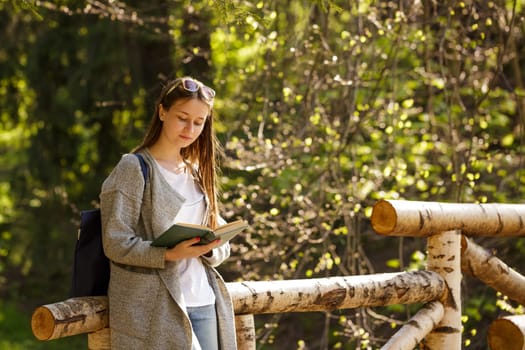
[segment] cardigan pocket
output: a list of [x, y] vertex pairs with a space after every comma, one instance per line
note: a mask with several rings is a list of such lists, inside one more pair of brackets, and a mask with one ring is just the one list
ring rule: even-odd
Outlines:
[[110, 328], [135, 338], [145, 339], [149, 336], [151, 321], [153, 315], [153, 311], [158, 300], [157, 296], [160, 284], [160, 278], [156, 273], [152, 274], [137, 273], [123, 268], [116, 265], [112, 265], [110, 284], [108, 292], [109, 299], [110, 321]]

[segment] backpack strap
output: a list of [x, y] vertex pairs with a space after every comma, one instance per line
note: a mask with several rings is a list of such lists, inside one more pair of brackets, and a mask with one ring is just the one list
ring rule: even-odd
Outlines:
[[148, 177], [148, 167], [142, 155], [137, 153], [134, 153], [134, 154], [139, 160], [142, 172], [145, 182], [147, 181]]

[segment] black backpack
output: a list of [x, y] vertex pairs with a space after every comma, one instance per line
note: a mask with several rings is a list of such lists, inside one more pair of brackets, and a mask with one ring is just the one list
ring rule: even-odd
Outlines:
[[[100, 209], [93, 209], [81, 211], [81, 221], [77, 240], [75, 248], [70, 297], [92, 296], [107, 295], [110, 273], [109, 260], [104, 253], [102, 243], [102, 233]], [[146, 182], [148, 177], [148, 168], [146, 163], [140, 154], [134, 154], [139, 159], [143, 176]]]

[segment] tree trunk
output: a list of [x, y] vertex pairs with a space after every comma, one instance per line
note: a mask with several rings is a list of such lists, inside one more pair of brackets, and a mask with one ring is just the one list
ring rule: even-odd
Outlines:
[[413, 350], [421, 341], [442, 319], [444, 315], [444, 307], [440, 302], [436, 301], [427, 304], [400, 329], [390, 339], [380, 350]]
[[429, 237], [427, 245], [428, 255], [427, 269], [439, 273], [446, 282], [448, 289], [448, 293], [446, 298], [443, 302], [445, 312], [442, 320], [425, 339], [425, 349], [435, 350], [439, 349], [444, 350], [461, 350], [461, 298], [460, 294], [461, 278], [461, 266], [460, 264], [461, 252], [460, 236], [459, 231], [448, 231], [435, 235]]
[[212, 30], [210, 27], [211, 17], [211, 12], [205, 8], [199, 11], [193, 6], [184, 7], [182, 16], [184, 24], [181, 27], [182, 34], [180, 38], [181, 47], [185, 48], [185, 55], [181, 62], [183, 67], [184, 75], [188, 75], [198, 79], [210, 86], [214, 79], [211, 75], [211, 51], [210, 34]]
[[465, 237], [462, 237], [462, 256], [461, 263], [463, 271], [479, 279], [487, 285], [522, 305], [525, 305], [525, 277], [511, 268], [502, 261], [488, 252], [482, 247], [469, 240]]
[[492, 322], [489, 328], [487, 337], [489, 345], [492, 350], [525, 350], [525, 315], [518, 316], [507, 316], [496, 320]]
[[372, 227], [378, 234], [394, 236], [405, 236], [418, 237], [427, 236], [446, 231], [461, 229], [463, 234], [478, 236], [525, 236], [525, 205], [519, 204], [480, 204], [448, 203], [392, 200], [380, 200], [374, 206], [371, 218]]

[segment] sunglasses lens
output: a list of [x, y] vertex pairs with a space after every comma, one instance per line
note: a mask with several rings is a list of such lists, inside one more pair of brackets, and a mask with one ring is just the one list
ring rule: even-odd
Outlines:
[[208, 87], [203, 85], [202, 88], [202, 93], [205, 98], [211, 100], [209, 99], [213, 99], [215, 96], [215, 91], [212, 89]]
[[177, 84], [173, 85], [166, 93], [165, 96], [167, 96], [176, 88], [181, 86], [182, 85], [183, 89], [189, 92], [195, 93], [201, 89], [202, 96], [206, 99], [208, 100], [212, 100], [215, 96], [215, 91], [212, 89], [198, 82], [191, 79], [184, 79], [186, 80], [182, 80], [182, 84]]
[[183, 86], [185, 90], [192, 92], [196, 92], [199, 90], [199, 86], [198, 83], [192, 80], [188, 79], [184, 80], [183, 81]]

